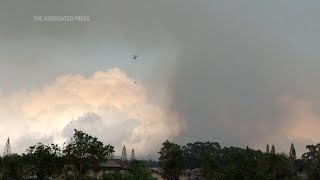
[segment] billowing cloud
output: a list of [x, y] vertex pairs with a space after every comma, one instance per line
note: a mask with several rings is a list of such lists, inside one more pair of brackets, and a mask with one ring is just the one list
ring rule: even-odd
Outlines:
[[142, 84], [134, 83], [135, 80], [129, 77], [119, 69], [115, 68], [107, 71], [99, 71], [88, 77], [77, 74], [69, 74], [58, 77], [54, 82], [50, 83], [39, 89], [23, 90], [9, 94], [2, 94], [0, 98], [0, 107], [2, 122], [0, 126], [2, 134], [1, 139], [4, 143], [7, 136], [11, 137], [13, 151], [18, 152], [22, 152], [30, 145], [42, 140], [46, 143], [52, 141], [61, 143], [69, 139], [73, 133], [74, 128], [80, 129], [101, 139], [106, 143], [110, 143], [118, 148], [125, 145], [129, 148], [134, 148], [138, 155], [154, 153], [158, 150], [159, 146], [165, 139], [176, 137], [181, 131], [184, 126], [182, 121], [178, 114], [163, 107], [155, 102], [151, 102]]

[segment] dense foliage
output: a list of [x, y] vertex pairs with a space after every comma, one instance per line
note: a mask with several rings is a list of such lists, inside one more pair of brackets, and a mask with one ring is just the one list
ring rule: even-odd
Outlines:
[[58, 176], [61, 174], [63, 167], [63, 161], [61, 157], [61, 151], [58, 145], [54, 144], [46, 145], [39, 143], [39, 144], [32, 146], [27, 149], [27, 154], [24, 154], [24, 158], [25, 162], [24, 165], [26, 172], [30, 175], [37, 175], [38, 179], [42, 180], [47, 178], [51, 176]]
[[92, 170], [96, 171], [100, 164], [106, 161], [111, 155], [113, 151], [114, 153], [114, 147], [110, 145], [105, 145], [95, 137], [93, 137], [81, 131], [75, 130], [75, 132], [71, 140], [67, 146], [66, 147], [64, 151], [63, 151], [69, 161], [69, 163], [74, 165], [77, 169], [77, 173], [79, 173], [79, 175], [84, 175], [88, 170]]
[[310, 178], [315, 180], [320, 179], [320, 144], [315, 144], [317, 145], [309, 145], [305, 147], [308, 149], [308, 152], [307, 152], [302, 155], [302, 159], [304, 163], [306, 171], [307, 171]]
[[[165, 141], [160, 152], [159, 165], [163, 172], [165, 177], [168, 177], [167, 173], [168, 169], [180, 168], [179, 157], [183, 157], [183, 172], [176, 171], [175, 175], [179, 174], [179, 175], [191, 173], [192, 169], [200, 169], [200, 176], [210, 180], [236, 180], [275, 179], [298, 179], [297, 174], [306, 173], [309, 175], [310, 179], [320, 179], [320, 144], [307, 146], [308, 151], [303, 155], [301, 160], [296, 158], [296, 152], [293, 144], [290, 146], [289, 155], [282, 153], [277, 153], [274, 144], [269, 152], [269, 145], [268, 144], [265, 153], [259, 150], [255, 150], [248, 147], [244, 149], [235, 147], [227, 147], [221, 148], [218, 142], [201, 142], [189, 143], [181, 147], [181, 151], [178, 150], [180, 146], [169, 141]], [[174, 155], [167, 155], [174, 152]]]
[[88, 179], [87, 174], [88, 170], [92, 170], [95, 171], [99, 165], [107, 160], [114, 151], [112, 145], [105, 145], [95, 137], [93, 137], [81, 131], [76, 130], [70, 141], [62, 151], [57, 144], [52, 144], [46, 145], [41, 143], [31, 146], [27, 149], [25, 154], [20, 155], [14, 154], [5, 156], [1, 158], [0, 178], [5, 180], [12, 179], [22, 179], [26, 177], [33, 177], [35, 176], [40, 180], [48, 179], [50, 177], [62, 177], [65, 179]]
[[130, 170], [127, 172], [115, 172], [107, 174], [106, 173], [103, 177], [103, 180], [154, 180], [154, 177], [153, 179], [151, 171], [148, 167], [147, 169], [146, 165], [141, 161], [134, 160], [130, 162], [131, 166]]
[[6, 156], [1, 159], [1, 179], [4, 180], [15, 179], [19, 179], [23, 177], [23, 157], [19, 155], [15, 154], [11, 154], [13, 155]]
[[[288, 154], [282, 153], [277, 153], [275, 146], [271, 145], [270, 151], [267, 144], [265, 152], [249, 148], [227, 147], [221, 147], [219, 143], [215, 142], [201, 142], [187, 143], [184, 147], [167, 140], [163, 143], [159, 153], [159, 161], [149, 160], [144, 160], [140, 161], [134, 160], [128, 162], [129, 168], [127, 171], [117, 171], [105, 174], [101, 179], [110, 180], [153, 180], [151, 168], [155, 168], [160, 167], [161, 175], [165, 178], [171, 180], [176, 180], [182, 175], [187, 176], [191, 174], [196, 175], [208, 180], [254, 180], [258, 179], [265, 180], [284, 179], [293, 180], [298, 179], [298, 175], [305, 174], [311, 180], [320, 180], [320, 144], [306, 146], [307, 151], [303, 154], [301, 158], [297, 158], [296, 151], [293, 142], [288, 150]], [[64, 179], [81, 180], [96, 179], [98, 170], [101, 163], [107, 161], [114, 151], [113, 146], [104, 144], [96, 138], [81, 131], [75, 130], [74, 135], [62, 150], [57, 144], [50, 144], [47, 145], [40, 143], [29, 147], [24, 154], [20, 155], [16, 154], [10, 154], [0, 158], [0, 179], [6, 180], [15, 179], [22, 179], [35, 176], [40, 180], [48, 179], [50, 177], [59, 177]], [[94, 172], [91, 175], [87, 172]]]
[[183, 162], [182, 151], [180, 146], [167, 140], [163, 143], [163, 146], [159, 152], [160, 156], [159, 160], [159, 164], [161, 167], [162, 168], [164, 177], [168, 179], [172, 179], [174, 180], [179, 179], [179, 175], [180, 175], [183, 169]]

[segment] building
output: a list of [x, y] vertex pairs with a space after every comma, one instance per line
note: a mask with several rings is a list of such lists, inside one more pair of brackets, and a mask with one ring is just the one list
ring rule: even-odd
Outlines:
[[105, 174], [112, 173], [116, 172], [121, 173], [129, 171], [129, 166], [123, 161], [119, 159], [110, 159], [100, 165], [98, 172], [96, 174], [92, 171], [89, 172], [90, 175], [96, 177], [101, 177]]
[[164, 180], [164, 177], [163, 179], [162, 174], [159, 169], [160, 168], [150, 168], [152, 173], [152, 177], [156, 180]]

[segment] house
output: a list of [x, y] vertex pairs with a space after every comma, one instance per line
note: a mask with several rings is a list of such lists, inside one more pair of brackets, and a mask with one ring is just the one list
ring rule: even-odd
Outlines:
[[101, 171], [106, 173], [111, 172], [115, 172], [128, 171], [129, 169], [129, 165], [128, 167], [127, 163], [119, 159], [110, 159], [100, 165], [100, 167]]
[[164, 180], [164, 177], [163, 179], [162, 174], [158, 168], [150, 168], [152, 173], [152, 178], [153, 176], [154, 180]]
[[204, 178], [199, 168], [196, 168], [191, 170], [189, 169], [185, 170], [182, 176], [181, 175], [179, 179], [182, 180], [203, 180]]
[[[198, 167], [197, 169], [189, 170], [187, 170], [180, 175], [179, 180], [204, 180], [204, 178]], [[163, 175], [160, 169], [158, 168], [150, 168], [152, 172], [152, 177], [156, 180], [164, 180]]]
[[297, 175], [298, 178], [302, 180], [307, 180], [308, 178], [308, 176], [306, 172], [298, 172]]
[[100, 165], [98, 172], [95, 175], [95, 173], [91, 171], [89, 174], [92, 176], [97, 177], [101, 177], [105, 174], [117, 172], [121, 173], [123, 172], [127, 172], [129, 170], [129, 166], [123, 161], [119, 159], [110, 159]]

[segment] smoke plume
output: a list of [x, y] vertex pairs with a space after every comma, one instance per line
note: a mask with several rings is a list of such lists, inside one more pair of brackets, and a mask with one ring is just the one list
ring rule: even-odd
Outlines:
[[23, 90], [7, 95], [2, 94], [0, 101], [0, 109], [2, 117], [0, 128], [2, 135], [1, 139], [4, 143], [6, 137], [10, 136], [12, 143], [12, 149], [16, 152], [22, 152], [30, 145], [39, 141], [46, 143], [52, 141], [60, 144], [66, 141], [72, 136], [74, 128], [80, 129], [99, 138], [105, 143], [109, 143], [113, 145], [118, 149], [124, 145], [128, 148], [134, 148], [138, 155], [146, 155], [156, 152], [164, 140], [175, 137], [180, 133], [183, 128], [183, 122], [178, 114], [158, 105], [157, 102], [150, 102], [145, 89], [142, 84], [136, 83], [134, 79], [128, 77], [124, 71], [116, 68], [106, 71], [101, 71], [94, 73], [91, 77], [86, 77], [79, 74], [68, 74], [58, 77], [54, 82], [50, 83], [39, 89]]

